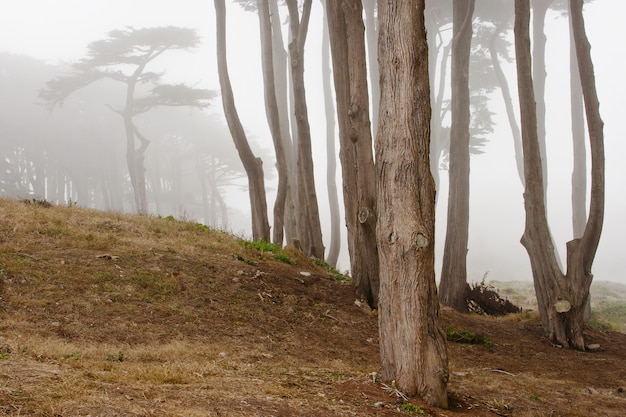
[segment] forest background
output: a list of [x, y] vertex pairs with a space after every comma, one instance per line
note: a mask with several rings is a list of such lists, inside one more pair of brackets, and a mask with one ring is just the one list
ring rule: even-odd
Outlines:
[[[77, 0], [47, 1], [26, 0], [5, 4], [0, 18], [0, 76], [11, 76], [11, 68], [32, 68], [33, 74], [21, 73], [23, 80], [39, 80], [22, 91], [1, 91], [2, 118], [9, 118], [16, 129], [25, 132], [37, 125], [60, 154], [67, 155], [67, 171], [81, 172], [109, 154], [119, 166], [120, 177], [126, 172], [123, 159], [124, 139], [120, 119], [104, 106], [115, 92], [97, 85], [76, 100], [100, 97], [88, 107], [90, 114], [100, 117], [98, 125], [87, 124], [88, 118], [77, 118], [70, 102], [62, 110], [51, 113], [36, 104], [38, 91], [47, 80], [84, 56], [88, 43], [104, 38], [109, 31], [130, 26], [137, 28], [169, 25], [196, 28], [203, 44], [195, 50], [171, 52], [155, 61], [151, 71], [164, 71], [164, 80], [173, 83], [184, 82], [198, 88], [219, 90], [215, 57], [215, 23], [214, 10], [210, 1], [186, 0], [177, 2], [138, 0], [132, 2], [95, 0], [87, 2]], [[522, 188], [516, 171], [513, 145], [499, 90], [489, 95], [495, 125], [480, 154], [472, 156], [468, 266], [468, 280], [480, 280], [485, 274], [497, 280], [531, 280], [528, 256], [519, 242], [524, 222]], [[622, 79], [626, 69], [626, 61], [616, 53], [616, 44], [626, 37], [626, 27], [618, 21], [626, 6], [617, 0], [597, 0], [585, 6], [585, 18], [592, 49], [602, 116], [605, 120], [607, 187], [605, 225], [594, 267], [595, 279], [626, 282], [626, 259], [619, 243], [626, 230], [622, 217], [626, 210], [626, 196], [623, 192], [626, 168], [623, 162], [625, 128], [622, 122], [625, 106], [626, 87]], [[547, 106], [548, 186], [548, 209], [551, 228], [560, 252], [564, 257], [564, 242], [571, 239], [571, 135], [569, 125], [569, 34], [566, 19], [557, 12], [549, 12], [546, 21]], [[253, 141], [253, 149], [264, 157], [269, 202], [273, 202], [276, 179], [271, 140], [264, 113], [258, 16], [227, 2], [229, 66], [236, 102], [244, 127]], [[322, 6], [315, 1], [305, 49], [305, 71], [319, 203], [325, 241], [330, 238], [326, 190], [326, 142], [321, 78]], [[150, 204], [150, 213], [164, 216], [187, 217], [250, 236], [244, 177], [237, 178], [236, 169], [229, 173], [221, 192], [228, 207], [228, 219], [211, 219], [185, 198], [201, 193], [200, 181], [186, 180], [183, 188], [168, 183], [165, 188], [180, 191], [179, 197]], [[188, 127], [195, 146], [199, 146], [207, 156], [217, 153], [232, 166], [238, 166], [235, 150], [223, 121], [221, 105], [217, 98], [206, 111], [175, 109], [177, 123]], [[157, 113], [150, 121], [153, 142], [148, 149], [149, 169], [176, 169], [168, 163], [177, 152], [181, 159], [198, 156], [197, 148], [191, 148], [154, 121], [164, 119]], [[441, 169], [437, 217], [437, 272], [441, 269], [446, 217], [447, 174]], [[503, 63], [515, 98], [515, 73], [513, 63]], [[344, 233], [339, 267], [349, 267]], [[5, 152], [8, 144], [4, 138], [0, 141], [0, 151]], [[14, 53], [35, 59], [20, 62]], [[130, 202], [122, 202], [122, 209], [131, 211]], [[76, 133], [75, 126], [89, 130]]]

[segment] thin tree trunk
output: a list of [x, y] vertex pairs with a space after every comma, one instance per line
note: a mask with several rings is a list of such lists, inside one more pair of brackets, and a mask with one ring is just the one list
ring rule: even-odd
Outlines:
[[469, 73], [472, 33], [472, 24], [475, 0], [454, 0], [453, 7], [452, 75], [452, 117], [450, 135], [449, 191], [447, 225], [440, 285], [440, 299], [442, 304], [452, 307], [459, 312], [466, 312], [465, 290], [467, 285], [467, 266], [466, 262], [468, 246], [469, 218], [470, 134], [469, 135], [470, 119]]
[[286, 242], [291, 244], [297, 235], [296, 209], [297, 187], [297, 179], [296, 164], [294, 158], [294, 152], [290, 127], [289, 89], [287, 71], [287, 63], [288, 55], [284, 47], [280, 17], [280, 12], [278, 8], [277, 0], [269, 0], [272, 30], [272, 46], [275, 86], [278, 110], [280, 116], [280, 124], [281, 138], [283, 142], [283, 147], [287, 161], [288, 178], [287, 179], [287, 193], [285, 205], [285, 216], [284, 227]]
[[533, 29], [532, 73], [534, 84], [536, 104], [537, 122], [537, 131], [540, 148], [542, 167], [544, 193], [547, 197], [547, 186], [548, 182], [546, 140], [546, 123], [545, 86], [547, 76], [545, 58], [546, 36], [544, 32], [546, 14], [549, 7], [553, 0], [532, 0], [532, 21]]
[[[330, 55], [328, 25], [327, 17], [323, 24], [322, 53], [322, 83], [324, 95], [325, 118], [326, 124], [326, 147], [327, 153], [326, 157], [327, 165], [327, 189], [329, 202], [331, 231], [330, 244], [326, 260], [326, 262], [336, 269], [341, 243], [340, 211], [336, 175], [335, 118], [334, 114], [335, 110], [333, 102], [331, 82]], [[321, 0], [326, 11], [326, 0]]]
[[[587, 219], [586, 202], [587, 190], [587, 172], [586, 149], [585, 145], [583, 96], [578, 67], [573, 29], [570, 16], [570, 93], [573, 153], [573, 166], [571, 182], [572, 186], [572, 193], [571, 197], [572, 209], [572, 224], [573, 238], [579, 238], [583, 236], [584, 231]], [[591, 294], [586, 302], [584, 317], [586, 323], [591, 317]]]
[[[571, 274], [573, 290], [577, 299], [583, 298], [583, 304], [587, 301], [593, 276], [591, 270], [599, 242], [603, 225], [605, 198], [605, 161], [603, 128], [604, 124], [601, 118], [596, 88], [594, 69], [590, 51], [590, 45], [586, 34], [583, 15], [583, 0], [570, 0], [570, 11], [583, 96], [590, 143], [591, 159], [591, 191], [589, 215], [582, 237], [571, 241], [567, 243], [568, 266], [568, 278]], [[581, 323], [571, 325], [571, 339], [575, 348], [584, 348]], [[573, 305], [578, 309], [578, 302]], [[585, 311], [590, 307], [586, 304]]]
[[428, 69], [428, 49], [424, 24], [424, 0], [379, 1], [379, 56], [381, 76], [381, 97], [378, 133], [376, 139], [376, 154], [378, 206], [377, 240], [380, 259], [380, 280], [379, 323], [382, 376], [386, 381], [395, 381], [396, 387], [409, 396], [420, 395], [431, 405], [447, 408], [448, 363], [445, 336], [439, 322], [439, 306], [435, 284], [434, 253], [435, 187], [429, 164], [430, 100]]
[[356, 1], [340, 0], [331, 2], [328, 7], [328, 21], [333, 61], [333, 72], [337, 104], [337, 115], [340, 133], [340, 157], [342, 168], [344, 205], [352, 276], [358, 297], [367, 301], [375, 309], [378, 303], [379, 283], [379, 265], [376, 238], [376, 173], [374, 164], [370, 123], [364, 31], [361, 2]]
[[365, 19], [365, 28], [367, 51], [369, 74], [369, 85], [371, 92], [371, 114], [372, 134], [374, 138], [377, 131], [378, 123], [379, 103], [380, 99], [377, 42], [378, 33], [377, 28], [377, 19], [375, 15], [375, 10], [376, 0], [362, 0]]
[[519, 126], [517, 122], [515, 112], [513, 106], [513, 99], [509, 88], [507, 79], [500, 64], [496, 43], [500, 35], [505, 28], [505, 24], [503, 23], [498, 25], [490, 39], [489, 46], [490, 55], [496, 76], [499, 83], [502, 96], [513, 140], [516, 164], [518, 173], [522, 186], [524, 186], [523, 157], [521, 133]]
[[275, 149], [278, 178], [277, 194], [273, 212], [274, 218], [273, 241], [276, 244], [282, 246], [284, 238], [284, 217], [288, 188], [288, 174], [287, 158], [284, 147], [284, 142], [281, 136], [280, 117], [276, 95], [276, 89], [274, 77], [273, 52], [272, 41], [272, 28], [268, 0], [257, 0], [261, 37], [263, 78], [264, 84], [266, 113]]
[[249, 194], [251, 209], [253, 239], [269, 241], [270, 237], [270, 229], [267, 214], [267, 208], [262, 165], [262, 160], [254, 155], [250, 147], [236, 110], [232, 89], [228, 73], [226, 54], [226, 14], [224, 0], [214, 0], [216, 15], [217, 45], [217, 53], [218, 69], [224, 113], [234, 142], [247, 175], [248, 179]]
[[307, 255], [320, 259], [324, 259], [324, 247], [322, 237], [318, 203], [315, 186], [310, 132], [304, 80], [304, 48], [308, 27], [312, 0], [304, 0], [302, 18], [300, 19], [296, 0], [287, 0], [287, 5], [289, 10], [292, 39], [289, 45], [289, 53], [290, 59], [298, 142], [298, 173], [300, 181], [298, 185], [299, 203], [301, 214], [300, 235], [301, 241]]

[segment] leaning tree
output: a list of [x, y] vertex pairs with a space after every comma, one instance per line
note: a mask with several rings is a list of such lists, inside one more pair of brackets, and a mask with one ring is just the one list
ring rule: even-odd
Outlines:
[[545, 210], [545, 192], [543, 183], [540, 146], [537, 130], [537, 121], [531, 65], [529, 28], [530, 12], [529, 0], [515, 0], [515, 45], [522, 132], [525, 184], [524, 198], [526, 215], [525, 228], [521, 241], [529, 255], [539, 310], [544, 331], [550, 340], [563, 346], [586, 350], [583, 333], [585, 308], [589, 295], [589, 290], [593, 277], [591, 270], [601, 235], [604, 213], [605, 177], [603, 133], [603, 124], [599, 111], [599, 103], [595, 86], [595, 79], [589, 44], [585, 31], [582, 10], [582, 0], [570, 0], [570, 12], [588, 128], [591, 154], [591, 188], [589, 214], [582, 236], [567, 242], [566, 273], [562, 272], [555, 252]]
[[[162, 73], [146, 71], [147, 66], [166, 52], [174, 50], [187, 50], [198, 46], [200, 41], [195, 29], [168, 26], [162, 27], [135, 29], [131, 27], [109, 32], [105, 38], [88, 44], [87, 56], [71, 66], [72, 73], [51, 79], [40, 93], [40, 97], [52, 108], [59, 105], [73, 93], [99, 80], [108, 79], [123, 83], [126, 87], [124, 103], [122, 106], [108, 106], [123, 118], [126, 137], [126, 155], [129, 174], [135, 197], [136, 210], [144, 215], [148, 209], [144, 158], [150, 142], [140, 131], [134, 121], [135, 116], [145, 112], [156, 106], [181, 106], [206, 107], [215, 95], [213, 91], [193, 88], [183, 84], [170, 85], [161, 83]], [[140, 90], [149, 90], [149, 93], [138, 97]]]

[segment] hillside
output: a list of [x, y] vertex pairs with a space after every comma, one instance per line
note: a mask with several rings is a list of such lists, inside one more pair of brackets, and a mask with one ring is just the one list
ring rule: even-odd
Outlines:
[[536, 316], [529, 312], [497, 319], [442, 310], [442, 324], [456, 334], [475, 333], [480, 343], [450, 343], [450, 410], [436, 410], [413, 398], [404, 403], [375, 376], [379, 368], [376, 314], [355, 304], [353, 285], [293, 251], [266, 252], [263, 245], [251, 244], [191, 222], [90, 211], [74, 207], [51, 207], [40, 202], [0, 201], [0, 415], [23, 416], [385, 416], [421, 415], [436, 416], [623, 416], [626, 404], [625, 334], [591, 328], [587, 332], [588, 342], [601, 345], [598, 352], [582, 353], [553, 347], [543, 336]]

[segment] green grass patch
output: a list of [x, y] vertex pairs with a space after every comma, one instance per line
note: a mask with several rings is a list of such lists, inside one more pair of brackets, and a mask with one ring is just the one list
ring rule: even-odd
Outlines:
[[[257, 241], [250, 241], [241, 239], [238, 240], [239, 244], [246, 248], [254, 250], [263, 254], [267, 253], [272, 255], [273, 257], [281, 262], [291, 265], [296, 265], [295, 261], [285, 253], [279, 245], [261, 240]], [[236, 258], [238, 256], [240, 257], [236, 259], [244, 258], [236, 254]]]
[[453, 342], [458, 343], [477, 344], [481, 344], [490, 349], [493, 345], [493, 342], [489, 339], [483, 336], [473, 332], [467, 330], [452, 328], [454, 327], [447, 327], [445, 330], [447, 340]]

